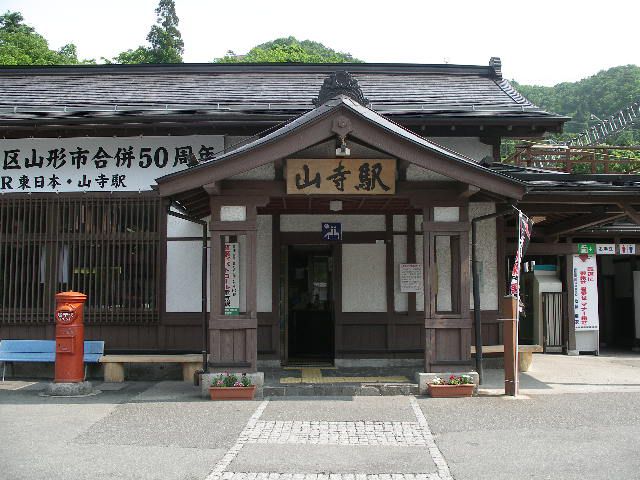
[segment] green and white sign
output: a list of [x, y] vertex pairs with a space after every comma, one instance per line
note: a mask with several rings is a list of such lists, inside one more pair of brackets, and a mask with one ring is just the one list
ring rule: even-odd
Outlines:
[[592, 243], [578, 243], [578, 254], [585, 254], [592, 255], [596, 253], [596, 244]]

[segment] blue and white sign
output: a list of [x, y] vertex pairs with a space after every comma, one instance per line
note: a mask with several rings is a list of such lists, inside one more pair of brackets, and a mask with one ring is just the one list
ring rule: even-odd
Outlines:
[[322, 225], [322, 236], [323, 240], [328, 241], [342, 241], [342, 227], [341, 223], [335, 223], [323, 222]]

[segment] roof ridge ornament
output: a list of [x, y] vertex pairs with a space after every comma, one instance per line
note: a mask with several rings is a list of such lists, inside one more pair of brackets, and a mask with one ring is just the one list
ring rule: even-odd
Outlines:
[[332, 72], [329, 77], [325, 79], [318, 95], [318, 98], [313, 100], [314, 105], [319, 106], [334, 98], [339, 95], [345, 95], [363, 106], [368, 107], [370, 102], [365, 97], [356, 79], [351, 74], [343, 70]]
[[500, 57], [491, 57], [489, 62], [489, 66], [493, 69], [495, 74], [498, 79], [502, 79], [502, 75], [501, 66], [502, 66]]

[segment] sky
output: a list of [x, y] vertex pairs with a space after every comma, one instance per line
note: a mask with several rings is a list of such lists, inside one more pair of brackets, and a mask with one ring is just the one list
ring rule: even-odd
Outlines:
[[[633, 0], [611, 0], [604, 2], [561, 0], [499, 0], [459, 0], [419, 1], [339, 0], [255, 1], [175, 0], [180, 29], [185, 45], [184, 62], [208, 62], [230, 50], [241, 55], [260, 43], [286, 36], [313, 40], [368, 62], [441, 63], [487, 65], [491, 56], [501, 57], [504, 77], [526, 84], [551, 85], [566, 81], [576, 81], [613, 66], [632, 64], [640, 65], [640, 52], [636, 21], [640, 16], [640, 2]], [[57, 49], [68, 43], [75, 43], [80, 58], [113, 57], [122, 51], [146, 44], [146, 36], [155, 21], [156, 0], [0, 0], [0, 12], [19, 11], [32, 26], [49, 41], [50, 47]]]

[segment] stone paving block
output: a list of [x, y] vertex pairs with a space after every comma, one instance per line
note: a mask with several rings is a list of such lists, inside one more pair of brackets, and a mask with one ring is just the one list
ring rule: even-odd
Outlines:
[[358, 445], [308, 445], [286, 444], [286, 461], [283, 460], [283, 446], [268, 444], [246, 444], [228, 467], [228, 471], [239, 472], [255, 471], [285, 473], [318, 473], [318, 480], [322, 474], [332, 473], [355, 474], [363, 472], [380, 474], [403, 473], [437, 473], [437, 467], [423, 446]]

